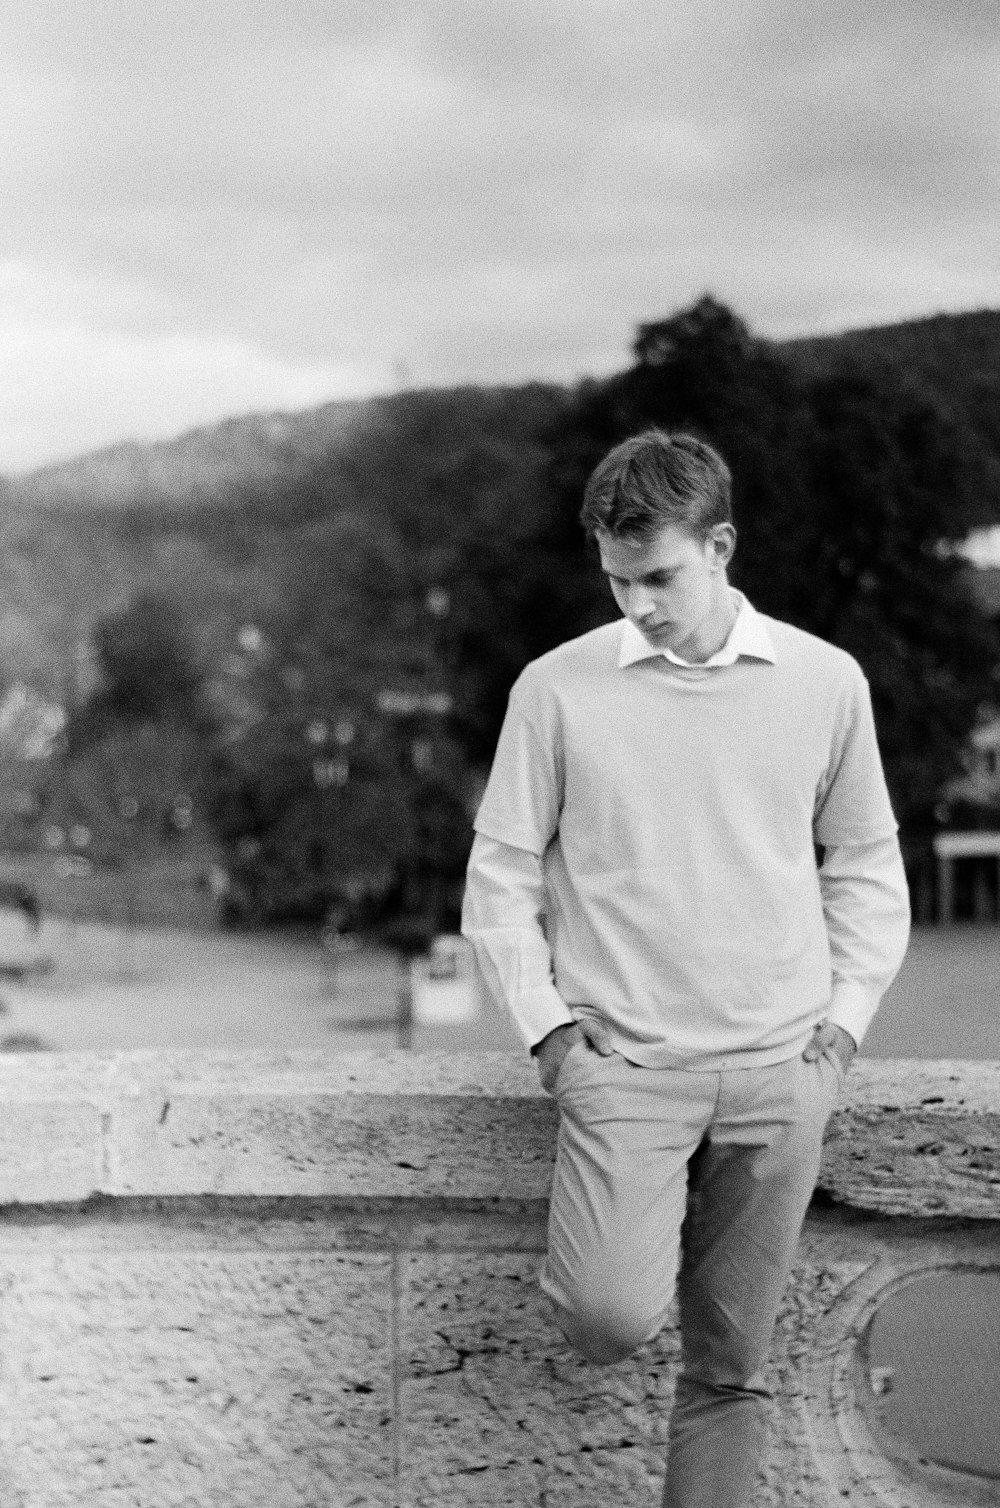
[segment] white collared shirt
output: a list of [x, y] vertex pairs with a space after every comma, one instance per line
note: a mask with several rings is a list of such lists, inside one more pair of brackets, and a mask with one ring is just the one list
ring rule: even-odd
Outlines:
[[638, 627], [627, 618], [623, 624], [618, 664], [621, 669], [645, 659], [662, 657], [674, 665], [688, 670], [703, 670], [733, 665], [742, 657], [759, 659], [773, 664], [775, 659], [774, 644], [765, 619], [752, 606], [744, 595], [736, 589], [729, 588], [737, 607], [737, 616], [726, 640], [720, 649], [703, 662], [689, 662], [678, 656], [668, 648], [652, 646]]

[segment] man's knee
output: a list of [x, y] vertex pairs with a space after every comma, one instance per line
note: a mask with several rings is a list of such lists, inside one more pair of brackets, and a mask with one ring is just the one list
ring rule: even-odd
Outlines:
[[619, 1363], [631, 1355], [658, 1332], [662, 1324], [662, 1315], [652, 1319], [638, 1313], [626, 1304], [605, 1296], [598, 1300], [580, 1303], [571, 1310], [556, 1301], [554, 1305], [557, 1322], [569, 1342], [592, 1364], [601, 1366]]

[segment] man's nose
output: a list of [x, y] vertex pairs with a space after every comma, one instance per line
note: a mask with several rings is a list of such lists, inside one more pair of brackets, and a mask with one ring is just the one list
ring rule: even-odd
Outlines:
[[628, 588], [626, 611], [628, 616], [636, 620], [643, 620], [651, 615], [655, 607], [648, 589], [633, 585]]

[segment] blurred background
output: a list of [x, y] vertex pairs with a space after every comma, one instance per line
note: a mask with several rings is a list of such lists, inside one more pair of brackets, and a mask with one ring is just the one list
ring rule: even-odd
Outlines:
[[758, 606], [847, 648], [868, 674], [918, 921], [911, 953], [865, 1045], [875, 1055], [1000, 1057], [1000, 859], [1000, 297], [994, 203], [999, 25], [987, 8], [831, 2], [819, 16], [781, 5], [610, 3], [173, 3], [151, 9], [95, 0], [64, 8], [42, 0], [0, 18], [5, 228], [0, 274], [0, 1049], [516, 1046], [513, 1031], [483, 998], [456, 932], [472, 825], [512, 680], [528, 660], [616, 613], [575, 523], [585, 477], [608, 446], [649, 423], [694, 428], [719, 446], [733, 469], [739, 544], [734, 580]]

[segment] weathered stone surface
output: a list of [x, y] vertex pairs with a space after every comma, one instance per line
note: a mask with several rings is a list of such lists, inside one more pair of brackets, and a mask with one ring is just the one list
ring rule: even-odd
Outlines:
[[858, 1061], [848, 1076], [841, 1105], [828, 1127], [819, 1186], [844, 1203], [889, 1214], [957, 1216], [994, 1219], [1000, 1217], [1000, 1063]]
[[[632, 1508], [658, 1508], [666, 1448], [666, 1424], [678, 1363], [677, 1335], [670, 1326], [632, 1359], [615, 1368], [591, 1368], [571, 1351], [552, 1324], [536, 1281], [538, 1259], [499, 1253], [413, 1257], [408, 1267], [401, 1308], [403, 1452], [402, 1501], [409, 1508], [472, 1508], [479, 1503], [597, 1508], [624, 1501]], [[945, 1508], [898, 1476], [879, 1452], [879, 1497], [869, 1495], [874, 1449], [855, 1400], [844, 1396], [838, 1369], [843, 1351], [852, 1352], [882, 1287], [937, 1263], [999, 1261], [996, 1226], [971, 1225], [940, 1230], [935, 1223], [854, 1218], [832, 1209], [809, 1216], [791, 1284], [779, 1317], [767, 1377], [775, 1398], [770, 1444], [761, 1469], [753, 1508], [905, 1508]]]
[[110, 1122], [104, 1089], [108, 1064], [88, 1055], [69, 1059], [49, 1054], [24, 1056], [0, 1054], [0, 1203], [76, 1200], [87, 1196], [99, 1183], [103, 1175], [104, 1132]]
[[625, 1367], [602, 1369], [590, 1367], [572, 1351], [553, 1325], [536, 1280], [539, 1258], [497, 1253], [413, 1257], [409, 1265], [401, 1315], [404, 1501], [413, 1508], [452, 1508], [479, 1503], [502, 1504], [515, 1508], [536, 1504], [605, 1508], [609, 1502], [653, 1503], [663, 1462], [666, 1418], [671, 1402], [677, 1337], [669, 1330]]
[[548, 1103], [473, 1096], [306, 1093], [190, 1092], [180, 1085], [167, 1096], [123, 1102], [115, 1122], [114, 1177], [108, 1190], [117, 1193], [184, 1194], [194, 1192], [387, 1197], [409, 1196], [544, 1197], [551, 1179], [552, 1113]]
[[183, 1055], [134, 1054], [115, 1063], [116, 1107], [104, 1190], [114, 1193], [184, 1194], [194, 1192], [387, 1197], [545, 1197], [551, 1175], [554, 1105], [539, 1089], [532, 1065], [508, 1054], [414, 1056], [406, 1053], [364, 1053], [335, 1059], [306, 1053], [253, 1059], [199, 1058]]
[[314, 1508], [320, 1504], [390, 1508], [394, 1467], [389, 1264], [386, 1258], [314, 1254], [110, 1252], [103, 1254], [62, 1250], [49, 1256], [0, 1253], [0, 1489], [5, 1507], [58, 1508], [94, 1503], [109, 1508], [217, 1508], [221, 1503], [273, 1508]]
[[[389, 1257], [332, 1248], [373, 1238], [342, 1215], [321, 1227], [330, 1249], [252, 1250], [253, 1229], [245, 1212], [215, 1249], [200, 1244], [207, 1231], [190, 1215], [171, 1229], [168, 1204], [159, 1243], [152, 1213], [136, 1224], [107, 1218], [89, 1247], [82, 1239], [87, 1217], [79, 1213], [0, 1228], [0, 1490], [13, 1508], [56, 1508], [85, 1501], [101, 1508], [168, 1508], [236, 1502], [254, 1507], [476, 1508], [483, 1503], [594, 1508], [623, 1500], [639, 1508], [657, 1506], [678, 1348], [671, 1327], [620, 1368], [594, 1369], [575, 1356], [552, 1325], [536, 1281], [539, 1253], [504, 1249], [504, 1232], [487, 1205], [454, 1222], [441, 1202], [439, 1241], [460, 1240], [465, 1251], [425, 1250]], [[887, 1219], [831, 1208], [811, 1213], [775, 1339], [769, 1373], [778, 1406], [754, 1508], [943, 1507], [900, 1482], [869, 1436], [844, 1374], [879, 1293], [902, 1277], [944, 1264], [996, 1265], [1000, 1225]], [[510, 1239], [523, 1242], [526, 1228], [515, 1216]], [[412, 1229], [418, 1241], [435, 1241], [429, 1225]], [[868, 1490], [878, 1466], [879, 1497]]]

